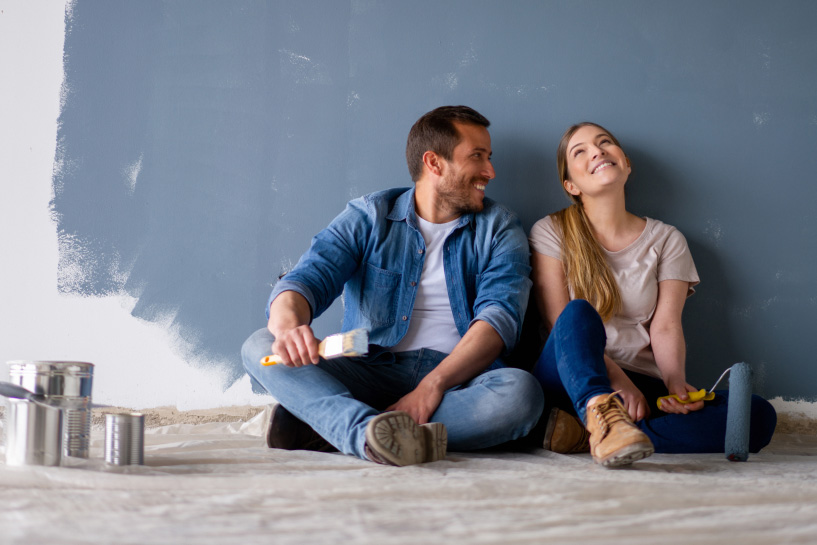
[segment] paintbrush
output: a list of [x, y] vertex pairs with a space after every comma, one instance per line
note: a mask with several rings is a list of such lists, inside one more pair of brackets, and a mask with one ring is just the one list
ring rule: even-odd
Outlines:
[[[325, 359], [341, 357], [350, 357], [363, 356], [368, 353], [368, 331], [364, 329], [357, 329], [346, 332], [330, 335], [323, 339], [319, 344], [319, 355]], [[271, 355], [263, 358], [260, 362], [263, 365], [268, 366], [277, 364], [282, 362], [279, 355]]]

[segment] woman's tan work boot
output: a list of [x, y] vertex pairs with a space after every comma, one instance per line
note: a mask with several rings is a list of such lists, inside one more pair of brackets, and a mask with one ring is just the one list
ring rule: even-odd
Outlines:
[[636, 461], [647, 457], [654, 453], [654, 448], [650, 440], [632, 421], [615, 392], [598, 397], [595, 402], [587, 407], [586, 417], [587, 423], [587, 428], [590, 433], [590, 450], [595, 462], [607, 467], [617, 467], [631, 464]]

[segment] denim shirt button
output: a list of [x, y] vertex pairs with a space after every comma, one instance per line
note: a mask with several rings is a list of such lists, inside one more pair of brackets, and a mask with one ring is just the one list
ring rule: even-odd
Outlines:
[[420, 248], [419, 250], [418, 248], [418, 254], [422, 254], [424, 253], [424, 249]]
[[403, 317], [402, 315], [402, 320], [405, 321], [409, 320], [408, 319], [408, 317], [404, 315]]
[[410, 284], [411, 287], [415, 287], [417, 283], [415, 281], [411, 281]]

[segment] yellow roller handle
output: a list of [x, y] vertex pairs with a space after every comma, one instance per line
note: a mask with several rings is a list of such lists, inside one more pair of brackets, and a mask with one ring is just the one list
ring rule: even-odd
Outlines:
[[278, 355], [270, 355], [261, 359], [260, 362], [262, 365], [267, 366], [276, 365], [282, 361]]
[[666, 396], [659, 397], [657, 401], [657, 405], [659, 409], [662, 409], [662, 401], [666, 399], [672, 398], [683, 404], [693, 403], [701, 400], [708, 401], [714, 400], [715, 392], [708, 392], [704, 389], [694, 392], [688, 392], [688, 400], [681, 400], [678, 395], [674, 394]]

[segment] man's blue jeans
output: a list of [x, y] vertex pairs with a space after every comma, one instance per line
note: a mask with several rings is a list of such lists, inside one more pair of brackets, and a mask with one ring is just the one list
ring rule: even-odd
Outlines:
[[[532, 372], [543, 387], [549, 407], [558, 407], [575, 413], [585, 422], [586, 402], [595, 396], [613, 392], [603, 358], [606, 341], [604, 326], [601, 319], [593, 307], [585, 300], [572, 300], [559, 317]], [[648, 435], [658, 453], [687, 453], [724, 452], [724, 443], [728, 402], [728, 391], [717, 391], [715, 400], [706, 402], [704, 408], [686, 415], [664, 413], [656, 408], [657, 398], [669, 393], [662, 381], [642, 374], [624, 371], [646, 397], [652, 416], [635, 423]], [[767, 445], [771, 439], [776, 423], [776, 412], [769, 402], [754, 394], [751, 402], [750, 451], [755, 453]]]
[[[367, 357], [322, 359], [319, 364], [293, 368], [282, 365], [262, 366], [259, 360], [269, 354], [274, 338], [266, 328], [255, 332], [242, 346], [242, 358], [249, 375], [296, 417], [305, 422], [340, 451], [366, 459], [364, 452], [366, 426], [371, 419], [414, 389], [423, 378], [439, 364], [446, 354], [426, 349], [395, 354], [372, 344]], [[447, 429], [449, 450], [468, 451], [490, 447], [526, 436], [541, 417], [544, 405], [543, 393], [537, 381], [527, 372], [494, 364], [491, 368], [469, 381], [446, 392], [431, 421], [444, 423]]]

